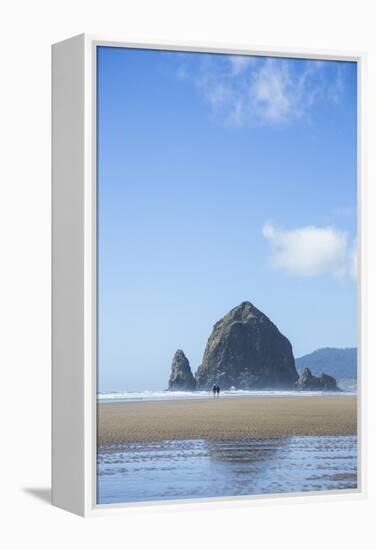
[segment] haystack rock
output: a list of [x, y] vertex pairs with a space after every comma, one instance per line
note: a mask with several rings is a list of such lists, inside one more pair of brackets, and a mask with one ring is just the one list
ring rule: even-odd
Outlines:
[[250, 303], [246, 301], [233, 309], [214, 325], [212, 333], [207, 343], [202, 363], [198, 369], [196, 375], [197, 389], [210, 389], [214, 383], [218, 383], [223, 390], [233, 387], [240, 389], [293, 389], [298, 378], [290, 342], [278, 329], [267, 316]]
[[189, 362], [182, 350], [177, 350], [175, 354], [172, 362], [170, 379], [169, 380], [169, 390], [181, 390], [190, 391], [196, 389], [196, 381], [192, 373]]
[[302, 374], [296, 384], [297, 390], [316, 391], [340, 391], [337, 385], [335, 378], [324, 373], [321, 373], [320, 376], [314, 376], [311, 372], [309, 368], [305, 368]]

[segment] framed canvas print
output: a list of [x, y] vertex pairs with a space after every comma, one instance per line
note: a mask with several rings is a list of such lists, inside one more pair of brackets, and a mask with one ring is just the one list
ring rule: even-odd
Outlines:
[[364, 199], [363, 156], [364, 114], [363, 109], [364, 55], [324, 52], [272, 51], [216, 45], [130, 44], [81, 35], [53, 45], [53, 450], [53, 503], [82, 516], [122, 507], [168, 503], [194, 505], [234, 500], [250, 503], [258, 498], [355, 498], [364, 493], [364, 355], [362, 255], [363, 243], [361, 205]]

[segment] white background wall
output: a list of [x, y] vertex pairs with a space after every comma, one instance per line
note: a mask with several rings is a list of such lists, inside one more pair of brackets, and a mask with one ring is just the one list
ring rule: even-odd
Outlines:
[[[375, 547], [376, 488], [375, 343], [375, 254], [376, 216], [375, 211], [376, 61], [375, 16], [372, 12], [372, 1], [320, 0], [311, 1], [277, 0], [226, 0], [133, 0], [90, 0], [14, 0], [2, 4], [0, 16], [1, 63], [0, 68], [1, 189], [0, 206], [0, 307], [1, 321], [0, 332], [1, 376], [0, 380], [1, 456], [0, 482], [1, 538], [9, 537], [3, 548], [100, 548], [115, 546], [134, 548], [223, 548], [276, 548], [280, 549], [353, 548], [369, 549]], [[171, 512], [163, 507], [160, 512], [141, 511], [126, 515], [85, 520], [51, 507], [45, 502], [50, 475], [50, 44], [80, 32], [113, 36], [136, 41], [215, 41], [275, 47], [326, 48], [369, 51], [368, 104], [368, 156], [369, 268], [368, 311], [369, 340], [368, 359], [369, 415], [369, 499], [357, 502], [333, 502], [306, 504], [264, 504], [247, 508], [225, 508], [212, 511]]]

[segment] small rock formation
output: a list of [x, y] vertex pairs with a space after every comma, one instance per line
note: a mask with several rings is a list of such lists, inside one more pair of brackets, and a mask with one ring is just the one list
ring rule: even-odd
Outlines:
[[214, 325], [212, 333], [207, 343], [202, 363], [196, 373], [197, 389], [211, 389], [214, 383], [218, 383], [222, 389], [229, 389], [233, 386], [238, 389], [293, 389], [298, 377], [291, 345], [288, 339], [280, 333], [278, 329], [267, 316], [249, 302], [242, 302]]
[[298, 390], [317, 391], [340, 391], [337, 385], [335, 378], [324, 373], [321, 373], [320, 376], [314, 376], [311, 372], [309, 368], [305, 368], [302, 374], [299, 379], [296, 383], [296, 387]]
[[182, 350], [177, 350], [175, 354], [172, 362], [170, 379], [169, 380], [169, 390], [181, 390], [190, 391], [196, 389], [196, 381], [192, 373], [189, 362]]

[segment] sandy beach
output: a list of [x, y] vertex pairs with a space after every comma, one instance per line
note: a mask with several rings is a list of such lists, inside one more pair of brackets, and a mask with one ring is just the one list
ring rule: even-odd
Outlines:
[[132, 442], [193, 439], [228, 439], [290, 435], [341, 435], [356, 434], [357, 424], [357, 397], [352, 395], [321, 396], [271, 397], [242, 397], [194, 400], [158, 401], [123, 403], [103, 403], [98, 405], [98, 445], [103, 446]]

